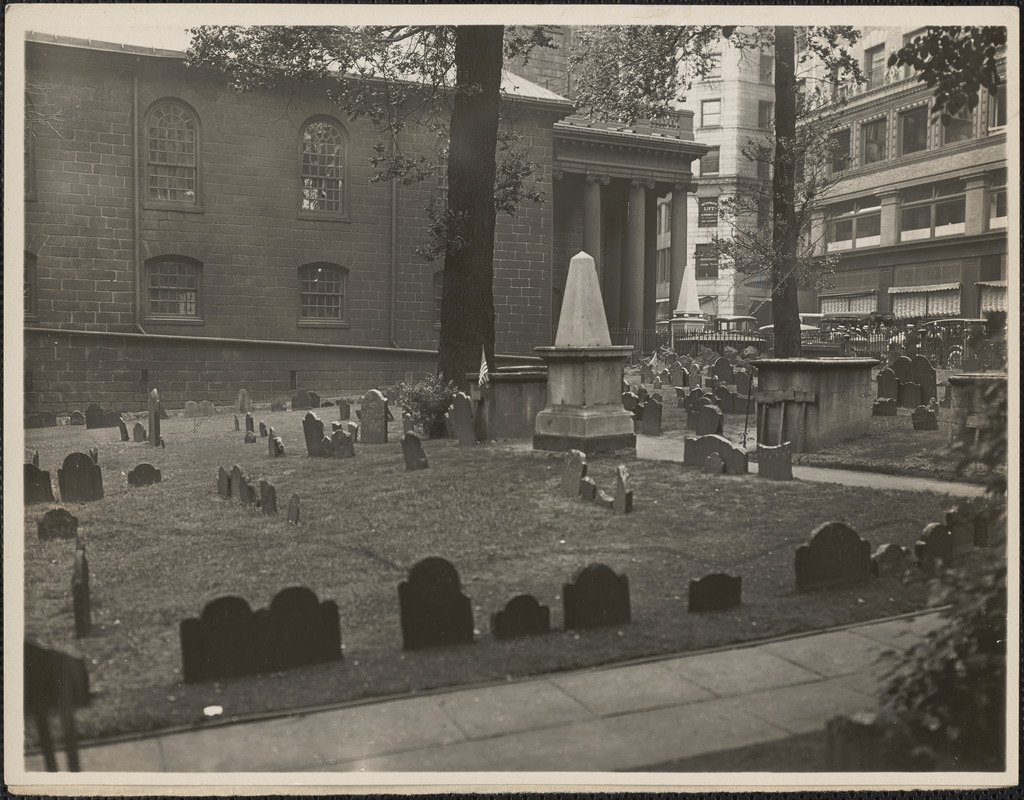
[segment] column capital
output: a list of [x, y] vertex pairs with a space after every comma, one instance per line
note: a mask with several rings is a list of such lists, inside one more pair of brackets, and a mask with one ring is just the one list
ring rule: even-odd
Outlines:
[[631, 185], [636, 188], [643, 187], [650, 189], [654, 189], [656, 185], [656, 180], [651, 177], [633, 177], [631, 180]]
[[586, 180], [588, 184], [592, 184], [598, 182], [603, 186], [608, 186], [610, 182], [610, 176], [605, 174], [606, 175], [597, 174], [588, 172], [586, 176]]
[[691, 181], [675, 181], [673, 184], [673, 194], [680, 193], [695, 193], [698, 189], [698, 183]]

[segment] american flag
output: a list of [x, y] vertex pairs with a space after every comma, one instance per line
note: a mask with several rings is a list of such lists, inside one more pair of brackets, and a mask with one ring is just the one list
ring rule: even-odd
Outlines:
[[479, 376], [478, 385], [481, 387], [485, 387], [489, 380], [488, 370], [485, 347], [482, 346], [482, 350], [481, 361], [479, 371]]

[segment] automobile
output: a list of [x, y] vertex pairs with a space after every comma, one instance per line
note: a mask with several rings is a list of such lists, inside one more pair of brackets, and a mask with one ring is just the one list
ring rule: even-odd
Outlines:
[[800, 313], [799, 316], [801, 324], [804, 325], [816, 328], [820, 328], [820, 325], [823, 314], [821, 313]]
[[757, 332], [757, 318], [750, 316], [721, 316], [714, 319], [712, 325], [712, 331], [716, 333], [726, 333], [751, 334]]
[[823, 339], [834, 340], [848, 336], [851, 341], [867, 342], [867, 337], [864, 332], [870, 321], [870, 315], [860, 312], [836, 312], [822, 314], [820, 325]]

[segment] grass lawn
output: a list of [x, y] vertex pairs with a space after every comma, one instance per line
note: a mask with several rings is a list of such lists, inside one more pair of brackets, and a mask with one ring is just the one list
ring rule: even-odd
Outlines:
[[[74, 640], [70, 585], [74, 544], [68, 541], [39, 542], [35, 525], [50, 505], [28, 505], [25, 518], [26, 632], [43, 644], [81, 653], [89, 665], [93, 704], [77, 714], [83, 737], [94, 737], [196, 722], [206, 705], [221, 705], [229, 717], [549, 672], [650, 655], [691, 650], [877, 618], [921, 608], [927, 603], [925, 586], [888, 577], [852, 588], [798, 595], [794, 592], [793, 551], [823, 521], [845, 520], [876, 547], [887, 542], [909, 545], [953, 503], [945, 496], [818, 484], [768, 482], [752, 476], [714, 476], [677, 464], [628, 460], [635, 491], [634, 513], [624, 516], [559, 494], [563, 457], [534, 451], [523, 441], [460, 448], [451, 440], [424, 441], [431, 468], [406, 473], [398, 443], [358, 446], [355, 460], [307, 459], [301, 431], [302, 412], [255, 412], [285, 440], [286, 457], [269, 459], [265, 438], [247, 446], [228, 412], [199, 421], [175, 416], [161, 423], [167, 449], [119, 441], [118, 430], [64, 427], [26, 431], [26, 443], [57, 484], [57, 470], [66, 454], [98, 447], [106, 494], [102, 501], [68, 505], [78, 519], [90, 562], [94, 633], [86, 639]], [[237, 594], [254, 609], [266, 607], [277, 591], [300, 584], [339, 604], [345, 658], [339, 662], [265, 675], [192, 685], [182, 684], [179, 624], [217, 597]], [[413, 564], [428, 556], [442, 556], [455, 564], [473, 607], [478, 642], [470, 647], [402, 652], [397, 587]], [[580, 567], [599, 561], [629, 576], [633, 621], [630, 625], [582, 632], [562, 632], [562, 587]], [[552, 635], [500, 643], [489, 636], [489, 616], [524, 591], [551, 608]], [[216, 490], [217, 467], [237, 464], [252, 481], [264, 478], [276, 485], [281, 516], [272, 519], [221, 498]], [[743, 577], [742, 608], [697, 616], [686, 613], [687, 583], [714, 571]], [[125, 474], [143, 461], [163, 471], [163, 484], [129, 490]], [[591, 472], [600, 487], [612, 489], [617, 459], [592, 460]], [[291, 526], [283, 513], [293, 492], [302, 499], [302, 525]], [[338, 412], [328, 407], [319, 416], [328, 421]], [[677, 424], [680, 416], [666, 414], [667, 427]]]

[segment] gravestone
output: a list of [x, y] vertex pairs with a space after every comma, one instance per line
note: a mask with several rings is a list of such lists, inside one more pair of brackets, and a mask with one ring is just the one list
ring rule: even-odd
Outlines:
[[955, 546], [952, 532], [947, 526], [940, 523], [930, 523], [925, 528], [919, 540], [915, 543], [914, 550], [915, 556], [918, 566], [930, 572], [936, 571], [944, 567], [948, 567], [953, 563], [955, 554]]
[[324, 434], [324, 428], [323, 423], [311, 410], [303, 417], [303, 431], [307, 450], [307, 454], [309, 458], [326, 457], [330, 454], [325, 451], [323, 446]]
[[628, 579], [626, 575], [618, 575], [610, 568], [602, 564], [591, 564], [579, 571], [572, 583], [563, 584], [564, 624], [566, 630], [571, 630], [629, 623], [631, 618]]
[[429, 557], [412, 566], [407, 580], [398, 586], [403, 649], [409, 650], [428, 647], [473, 643], [473, 619], [470, 599], [462, 593], [458, 573], [450, 562], [440, 557]]
[[966, 543], [970, 542], [977, 547], [991, 547], [1003, 539], [997, 521], [997, 515], [980, 497], [961, 502], [945, 513], [945, 523], [952, 533], [956, 550], [966, 549]]
[[235, 502], [243, 503], [243, 483], [245, 483], [245, 477], [241, 470], [240, 466], [236, 464], [232, 468], [230, 474], [230, 480], [229, 484], [231, 492], [231, 497]]
[[77, 518], [66, 510], [61, 508], [48, 510], [37, 523], [38, 538], [42, 540], [59, 539], [76, 539], [79, 522]]
[[136, 468], [128, 472], [127, 479], [129, 487], [142, 487], [161, 482], [162, 478], [161, 471], [150, 464], [143, 463], [136, 466]]
[[872, 409], [873, 415], [878, 416], [897, 416], [897, 401], [893, 398], [879, 398], [874, 401]]
[[348, 426], [348, 433], [352, 438], [353, 442], [359, 441], [358, 435], [359, 429], [359, 423], [349, 421]]
[[215, 415], [215, 409], [213, 403], [207, 400], [202, 400], [199, 405], [199, 415], [202, 417], [210, 417]]
[[655, 390], [662, 390], [662, 382], [660, 376], [655, 376], [654, 381], [653, 379], [652, 385]]
[[719, 386], [714, 391], [715, 403], [723, 413], [733, 413], [736, 411], [734, 393], [724, 386]]
[[272, 672], [342, 659], [340, 622], [337, 604], [332, 601], [320, 601], [315, 593], [304, 587], [290, 587], [279, 592], [272, 600], [264, 618], [266, 627], [261, 638], [259, 652], [262, 656], [261, 671]]
[[749, 374], [744, 370], [734, 371], [734, 378], [736, 389], [736, 396], [746, 399], [751, 395], [751, 382]]
[[260, 644], [257, 639], [257, 619], [246, 601], [238, 597], [227, 596], [215, 599], [205, 606], [200, 617], [183, 620], [180, 626], [182, 661], [182, 676], [185, 684], [240, 676], [255, 673], [258, 661]]
[[635, 394], [637, 395], [639, 404], [642, 405], [646, 403], [650, 396], [650, 394], [646, 388], [642, 385], [635, 388]]
[[574, 498], [580, 495], [581, 480], [587, 476], [588, 467], [586, 455], [581, 450], [571, 449], [566, 454], [561, 482], [561, 490], [566, 496]]
[[141, 425], [143, 424], [136, 422], [133, 428], [133, 440], [137, 443], [143, 443], [147, 442], [147, 434], [146, 429]]
[[277, 438], [274, 428], [270, 427], [268, 433], [268, 453], [271, 458], [279, 457], [284, 455], [283, 443], [279, 436]]
[[403, 433], [414, 432], [414, 422], [411, 413], [408, 411], [403, 411], [402, 416]]
[[387, 404], [383, 395], [379, 390], [371, 389], [362, 397], [360, 408], [360, 441], [365, 444], [382, 444], [387, 443], [387, 432], [388, 428], [387, 415]]
[[160, 411], [161, 408], [157, 389], [152, 389], [149, 395], [148, 420], [148, 441], [153, 446], [163, 446], [163, 442], [161, 434], [160, 423], [161, 416]]
[[186, 418], [198, 418], [200, 415], [200, 411], [199, 404], [194, 401], [190, 400], [185, 402], [183, 412], [183, 416]]
[[646, 361], [641, 361], [641, 383], [645, 384], [652, 383], [654, 378], [654, 374], [652, 366]]
[[657, 436], [661, 434], [662, 420], [662, 404], [659, 397], [655, 396], [650, 399], [645, 406], [642, 421], [642, 433], [646, 435]]
[[877, 551], [871, 556], [871, 567], [873, 575], [880, 578], [891, 577], [902, 577], [908, 569], [914, 566], [914, 557], [907, 548], [892, 543], [888, 543], [879, 547]]
[[671, 384], [671, 371], [666, 367], [660, 371], [656, 377], [660, 380], [662, 386], [667, 386]]
[[404, 460], [407, 471], [415, 471], [427, 469], [429, 465], [420, 440], [418, 436], [412, 432], [406, 432], [401, 439], [401, 446]]
[[603, 489], [598, 488], [593, 502], [597, 505], [603, 508], [612, 509], [614, 505], [614, 497]]
[[61, 502], [87, 502], [102, 499], [103, 495], [102, 475], [100, 467], [88, 455], [81, 453], [72, 453], [67, 456], [58, 472], [58, 481], [61, 497]]
[[320, 408], [322, 404], [321, 398], [316, 392], [310, 391], [307, 393], [309, 408], [314, 409]]
[[69, 424], [75, 426], [85, 426], [85, 415], [80, 411], [76, 410], [71, 413], [69, 419]]
[[677, 402], [677, 408], [685, 409], [687, 405], [686, 389], [683, 387], [675, 387], [676, 398]]
[[721, 410], [718, 406], [712, 405], [702, 407], [698, 410], [695, 431], [698, 436], [713, 435], [722, 435], [723, 431], [723, 415]]
[[217, 483], [218, 494], [223, 497], [230, 498], [232, 495], [229, 473], [222, 467], [219, 467]]
[[919, 354], [911, 358], [911, 381], [917, 384], [920, 388], [920, 404], [926, 404], [932, 399], [937, 397], [937, 386], [936, 371], [927, 358]]
[[704, 464], [704, 471], [709, 474], [721, 475], [725, 473], [725, 463], [722, 457], [716, 452], [711, 452], [706, 458]]
[[300, 389], [293, 393], [291, 397], [291, 406], [292, 410], [307, 410], [313, 408], [319, 408], [319, 399], [317, 396], [315, 404], [313, 404], [311, 395], [312, 393], [307, 390]]
[[472, 403], [470, 398], [460, 391], [454, 396], [449, 413], [459, 445], [472, 445], [477, 444], [474, 423]]
[[930, 409], [926, 406], [922, 405], [916, 408], [912, 413], [911, 417], [914, 430], [935, 431], [939, 429], [937, 412]]
[[758, 477], [779, 480], [793, 480], [791, 446], [789, 441], [777, 446], [757, 445], [758, 461]]
[[89, 569], [84, 547], [75, 551], [71, 588], [75, 634], [78, 639], [88, 636], [91, 632], [91, 607], [89, 581]]
[[933, 397], [927, 405], [928, 410], [938, 415], [939, 406], [939, 402]]
[[710, 398], [699, 396], [687, 399], [688, 406], [686, 412], [686, 430], [696, 430], [702, 409], [713, 406], [713, 402]]
[[92, 403], [85, 409], [85, 424], [88, 429], [94, 429], [104, 427], [105, 421], [105, 415], [103, 410], [98, 404]]
[[912, 362], [910, 358], [906, 356], [898, 356], [892, 363], [891, 368], [895, 375], [899, 383], [904, 383], [912, 381]]
[[639, 400], [637, 396], [630, 391], [622, 393], [622, 403], [625, 410], [632, 412], [637, 408]]
[[550, 607], [540, 605], [532, 595], [523, 594], [512, 598], [502, 610], [491, 616], [491, 632], [494, 639], [505, 640], [529, 636], [546, 634], [550, 632]]
[[251, 412], [247, 412], [245, 416], [245, 431], [248, 432], [255, 433], [255, 423], [253, 415]]
[[719, 380], [723, 385], [732, 385], [734, 378], [734, 374], [731, 362], [726, 357], [719, 357], [714, 362], [712, 366], [712, 376]]
[[900, 408], [915, 408], [921, 404], [920, 399], [920, 388], [917, 383], [909, 382], [900, 382], [897, 389], [898, 399], [898, 404]]
[[268, 436], [268, 431], [267, 427], [265, 423], [261, 421], [259, 424], [259, 434], [262, 439]]
[[709, 611], [727, 610], [741, 605], [741, 577], [719, 573], [708, 575], [696, 581], [690, 581], [688, 595], [688, 613], [701, 613]]
[[897, 399], [898, 380], [894, 371], [888, 367], [881, 369], [876, 378], [877, 386], [877, 398], [882, 399]]
[[796, 592], [803, 592], [819, 588], [857, 582], [871, 577], [871, 556], [870, 543], [860, 537], [855, 530], [840, 521], [821, 524], [813, 533], [808, 543], [797, 547], [795, 557]]
[[261, 480], [259, 485], [260, 487], [260, 504], [261, 510], [264, 515], [277, 515], [276, 488], [266, 480]]
[[350, 458], [355, 457], [355, 433], [342, 429], [337, 430], [332, 434], [331, 443], [334, 458]]
[[251, 412], [253, 411], [253, 406], [246, 389], [240, 389], [236, 399], [235, 409], [236, 414], [241, 414]]
[[38, 450], [33, 451], [31, 462], [35, 467], [39, 468], [39, 455]]
[[[121, 440], [122, 442], [126, 442], [130, 441], [130, 439], [126, 423], [123, 418], [119, 418], [119, 424], [118, 424]], [[137, 422], [136, 424], [137, 428], [139, 426]], [[145, 439], [141, 440], [145, 442]]]
[[952, 390], [951, 386], [948, 382], [944, 382], [941, 384], [942, 388], [942, 397], [940, 401], [940, 406], [943, 408], [951, 408], [952, 404]]
[[634, 495], [629, 474], [625, 465], [619, 465], [616, 469], [616, 484], [615, 493], [613, 499], [613, 510], [617, 513], [623, 514], [632, 512]]
[[248, 444], [251, 443], [256, 443], [258, 440], [258, 438], [254, 432], [250, 431], [246, 431], [244, 435], [244, 443]]
[[579, 486], [579, 495], [581, 499], [592, 503], [597, 497], [597, 487], [595, 482], [590, 476], [581, 478]]
[[235, 414], [234, 417], [234, 429], [236, 432], [240, 431], [240, 422], [239, 418], [237, 414]]
[[24, 463], [24, 482], [25, 504], [54, 502], [50, 472], [41, 470], [33, 463]]
[[670, 382], [673, 387], [683, 387], [686, 385], [687, 375], [686, 369], [677, 361], [670, 365]]
[[684, 458], [683, 462], [684, 466], [706, 467], [707, 457], [712, 453], [717, 453], [721, 458], [725, 466], [725, 474], [748, 474], [748, 455], [742, 447], [735, 446], [721, 435], [707, 435], [699, 437], [684, 437]]
[[[240, 502], [243, 507], [248, 508], [256, 506], [258, 502], [258, 496], [256, 487], [250, 484], [246, 476], [242, 475], [239, 480], [239, 488]], [[232, 483], [234, 487], [234, 477]]]
[[293, 494], [288, 506], [288, 522], [298, 525], [300, 522], [300, 499], [297, 494]]
[[278, 412], [287, 410], [288, 406], [288, 401], [279, 398], [277, 399], [271, 399], [271, 412]]
[[698, 388], [702, 386], [702, 372], [699, 364], [695, 362], [688, 371], [687, 380], [687, 384], [688, 388], [693, 389]]
[[342, 398], [337, 401], [337, 403], [339, 410], [339, 421], [346, 421], [350, 419], [351, 413], [351, 402], [346, 398]]

